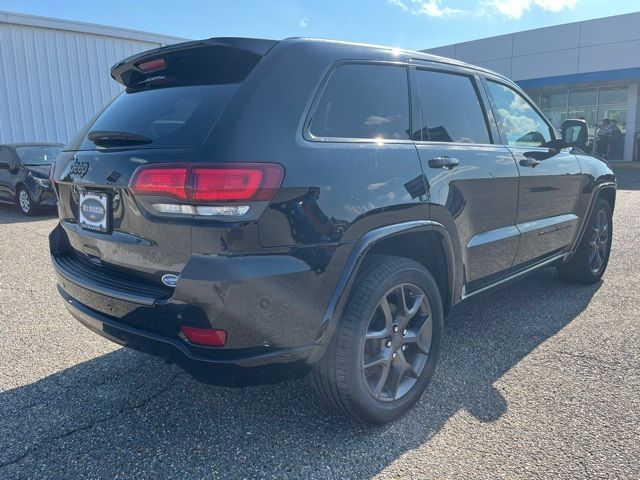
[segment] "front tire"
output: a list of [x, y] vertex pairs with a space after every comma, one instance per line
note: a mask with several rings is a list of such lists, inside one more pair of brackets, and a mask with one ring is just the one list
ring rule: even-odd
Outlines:
[[610, 255], [613, 227], [612, 211], [608, 202], [602, 198], [598, 198], [580, 243], [576, 251], [569, 261], [556, 267], [561, 278], [575, 283], [590, 284], [597, 282], [603, 275], [607, 267]]
[[24, 187], [19, 187], [16, 197], [17, 208], [20, 213], [26, 216], [31, 216], [34, 214], [35, 206], [33, 201], [30, 196], [28, 192]]
[[410, 259], [384, 255], [376, 255], [370, 259], [358, 276], [351, 297], [326, 353], [312, 373], [312, 382], [317, 393], [329, 406], [358, 421], [371, 424], [382, 424], [390, 422], [405, 414], [418, 400], [432, 378], [440, 348], [444, 317], [441, 297], [436, 281], [422, 265]]

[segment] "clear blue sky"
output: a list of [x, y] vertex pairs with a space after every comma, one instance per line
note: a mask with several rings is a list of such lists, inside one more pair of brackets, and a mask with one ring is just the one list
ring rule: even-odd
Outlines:
[[307, 36], [373, 43], [412, 49], [421, 49], [522, 30], [636, 11], [640, 10], [640, 0], [345, 0], [178, 0], [174, 1], [158, 0], [0, 0], [0, 10], [75, 20], [167, 34], [187, 38], [203, 38], [215, 36], [246, 36], [279, 39], [291, 36]]

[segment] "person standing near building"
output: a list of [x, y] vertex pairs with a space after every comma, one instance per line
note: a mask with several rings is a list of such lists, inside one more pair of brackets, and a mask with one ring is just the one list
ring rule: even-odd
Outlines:
[[612, 132], [610, 120], [605, 118], [602, 122], [602, 124], [597, 133], [597, 154], [607, 158], [611, 141]]

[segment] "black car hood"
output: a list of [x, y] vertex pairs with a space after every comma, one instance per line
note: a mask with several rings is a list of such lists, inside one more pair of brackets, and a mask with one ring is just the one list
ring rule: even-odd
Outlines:
[[25, 165], [24, 168], [25, 171], [37, 177], [42, 178], [48, 178], [50, 170], [50, 165]]

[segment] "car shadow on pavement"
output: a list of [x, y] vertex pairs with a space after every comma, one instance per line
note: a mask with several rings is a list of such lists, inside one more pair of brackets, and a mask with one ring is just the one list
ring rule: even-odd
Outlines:
[[0, 203], [0, 225], [4, 224], [21, 223], [34, 222], [53, 219], [57, 217], [57, 210], [53, 208], [41, 208], [35, 211], [32, 216], [28, 216], [22, 215], [17, 211], [17, 207], [14, 205], [4, 203]]
[[307, 380], [237, 390], [199, 384], [177, 367], [123, 348], [70, 368], [36, 382], [0, 394], [0, 477], [107, 478], [119, 477], [236, 478], [275, 477], [308, 478], [345, 478], [373, 476], [406, 452], [430, 441], [453, 415], [465, 411], [484, 423], [499, 419], [510, 406], [494, 385], [501, 377], [546, 340], [555, 335], [585, 309], [600, 285], [578, 286], [564, 284], [553, 270], [546, 270], [480, 298], [473, 298], [455, 308], [447, 322], [441, 359], [434, 379], [421, 400], [408, 415], [386, 428], [357, 425], [324, 409], [317, 401]]

